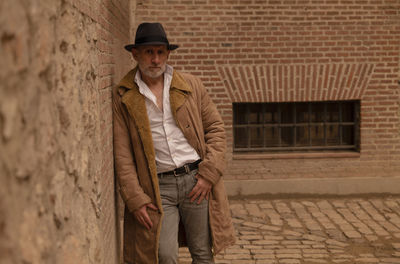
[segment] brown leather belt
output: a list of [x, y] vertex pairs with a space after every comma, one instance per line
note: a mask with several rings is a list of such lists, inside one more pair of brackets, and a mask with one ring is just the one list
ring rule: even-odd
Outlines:
[[156, 174], [159, 176], [177, 176], [182, 174], [186, 174], [193, 170], [197, 169], [199, 164], [201, 161], [201, 159], [200, 159], [196, 161], [195, 162], [186, 164], [181, 167], [177, 168], [173, 170]]

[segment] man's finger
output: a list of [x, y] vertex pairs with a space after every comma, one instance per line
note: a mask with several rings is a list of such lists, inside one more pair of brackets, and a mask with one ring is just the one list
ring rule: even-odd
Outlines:
[[198, 200], [197, 204], [200, 204], [204, 198], [204, 196], [205, 195], [201, 194]]
[[153, 204], [151, 203], [147, 205], [147, 207], [153, 210], [158, 211], [158, 208]]
[[148, 224], [148, 223], [143, 220], [143, 221], [142, 225], [148, 230], [152, 229], [151, 228]]
[[150, 219], [148, 215], [144, 217], [144, 220], [146, 228], [149, 230], [151, 229], [153, 225], [151, 220]]
[[190, 198], [197, 193], [197, 188], [198, 190], [197, 186], [197, 184], [188, 195], [189, 199]]
[[201, 191], [198, 191], [194, 193], [192, 197], [191, 195], [191, 200], [189, 201], [194, 202], [198, 197], [199, 199], [200, 194], [201, 196]]

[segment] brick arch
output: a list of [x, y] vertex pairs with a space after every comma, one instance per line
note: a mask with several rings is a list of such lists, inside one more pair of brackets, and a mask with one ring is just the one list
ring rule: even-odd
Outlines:
[[374, 66], [373, 64], [321, 64], [299, 65], [250, 65], [222, 66], [217, 69], [229, 96], [232, 102], [268, 102], [315, 101], [349, 100], [361, 98], [369, 82]]

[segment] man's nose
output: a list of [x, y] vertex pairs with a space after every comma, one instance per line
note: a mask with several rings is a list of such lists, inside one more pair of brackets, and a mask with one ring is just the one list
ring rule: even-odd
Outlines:
[[160, 60], [160, 56], [158, 54], [154, 54], [152, 57], [152, 63], [157, 64], [158, 64]]

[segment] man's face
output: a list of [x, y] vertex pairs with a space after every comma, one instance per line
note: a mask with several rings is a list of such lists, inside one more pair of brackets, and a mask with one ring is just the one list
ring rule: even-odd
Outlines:
[[146, 75], [146, 76], [154, 79], [160, 77], [165, 71], [166, 67], [166, 63], [170, 52], [165, 45], [149, 46], [141, 46], [137, 48], [132, 49], [132, 53], [134, 58], [138, 63], [139, 68], [142, 74]]

